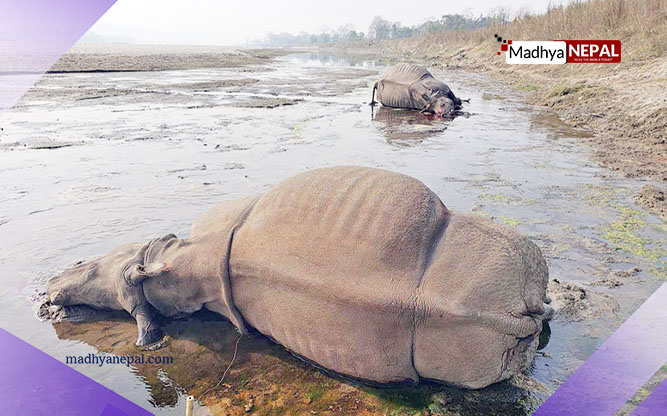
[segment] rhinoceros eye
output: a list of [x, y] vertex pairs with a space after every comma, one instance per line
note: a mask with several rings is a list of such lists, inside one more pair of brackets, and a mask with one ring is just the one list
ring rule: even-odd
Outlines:
[[86, 280], [89, 280], [95, 278], [97, 275], [97, 267], [95, 266], [91, 266], [89, 270], [86, 273]]

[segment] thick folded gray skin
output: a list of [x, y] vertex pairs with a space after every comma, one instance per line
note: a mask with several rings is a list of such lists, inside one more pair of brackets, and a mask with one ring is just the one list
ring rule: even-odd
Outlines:
[[460, 109], [462, 102], [450, 89], [446, 84], [434, 78], [432, 74], [423, 67], [415, 64], [400, 64], [395, 66], [377, 82], [374, 85], [371, 103], [375, 104], [375, 95], [382, 105], [389, 107], [418, 110], [424, 112], [428, 112], [440, 116], [448, 116], [454, 114], [456, 110]]
[[206, 308], [226, 316], [242, 332], [252, 327], [305, 358], [325, 368], [344, 375], [380, 383], [415, 381], [425, 378], [470, 388], [480, 388], [507, 378], [527, 368], [532, 361], [546, 311], [543, 303], [548, 277], [546, 263], [535, 244], [511, 230], [482, 217], [449, 211], [435, 194], [415, 178], [379, 169], [349, 166], [313, 170], [284, 180], [264, 195], [223, 203], [202, 216], [193, 226], [188, 240], [169, 235], [145, 244], [128, 244], [101, 258], [69, 270], [48, 282], [47, 292], [52, 303], [62, 305], [78, 304], [129, 311], [137, 320], [140, 346], [148, 346], [161, 338], [154, 311], [171, 316]]

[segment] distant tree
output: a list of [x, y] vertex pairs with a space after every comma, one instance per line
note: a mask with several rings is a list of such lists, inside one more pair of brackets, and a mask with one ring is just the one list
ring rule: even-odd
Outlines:
[[369, 37], [373, 39], [386, 39], [390, 37], [391, 31], [391, 24], [379, 15], [374, 17], [369, 28]]
[[363, 40], [364, 36], [364, 33], [362, 32], [357, 32], [353, 30], [349, 32], [348, 40], [351, 41], [358, 41]]
[[347, 24], [333, 30], [323, 25], [319, 34], [301, 32], [297, 35], [286, 33], [277, 33], [269, 32], [262, 43], [266, 45], [277, 46], [304, 44], [313, 44], [337, 42], [360, 41], [366, 39], [393, 39], [427, 35], [448, 30], [452, 31], [471, 30], [483, 27], [488, 27], [494, 24], [507, 24], [509, 16], [506, 10], [499, 8], [494, 10], [486, 16], [482, 15], [477, 16], [456, 14], [452, 15], [444, 15], [438, 18], [430, 18], [422, 23], [414, 26], [404, 26], [399, 22], [391, 22], [378, 15], [373, 18], [366, 36], [363, 32], [357, 32], [352, 24]]

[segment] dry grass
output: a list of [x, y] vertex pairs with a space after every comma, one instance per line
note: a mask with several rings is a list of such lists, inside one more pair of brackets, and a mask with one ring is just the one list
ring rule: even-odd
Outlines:
[[386, 42], [398, 45], [409, 44], [417, 48], [415, 52], [425, 52], [440, 48], [467, 47], [488, 43], [496, 32], [507, 39], [526, 40], [585, 39], [620, 39], [623, 44], [623, 58], [628, 60], [649, 59], [664, 56], [667, 52], [667, 0], [594, 0], [587, 2], [576, 1], [564, 6], [550, 7], [546, 14], [534, 16], [526, 15], [517, 18], [507, 24], [498, 24], [488, 28], [466, 31], [447, 31], [417, 39], [413, 38]]

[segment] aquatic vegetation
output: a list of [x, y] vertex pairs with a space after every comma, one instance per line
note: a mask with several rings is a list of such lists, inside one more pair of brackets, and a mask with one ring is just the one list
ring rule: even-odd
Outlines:
[[379, 399], [380, 405], [383, 409], [384, 413], [390, 415], [421, 415], [424, 410], [433, 404], [431, 399], [432, 393], [424, 387], [382, 388], [375, 388], [369, 387], [363, 389], [369, 396], [373, 396]]
[[649, 396], [650, 392], [649, 390], [644, 387], [642, 387], [636, 392], [630, 400], [630, 402], [636, 405], [640, 404], [642, 402]]
[[520, 225], [520, 221], [518, 219], [511, 217], [501, 216], [500, 218], [503, 224], [514, 227]]
[[491, 216], [490, 214], [485, 211], [481, 209], [473, 209], [472, 212], [473, 212], [477, 215], [487, 218], [490, 218]]
[[531, 205], [537, 203], [537, 198], [524, 198], [512, 196], [504, 194], [494, 194], [484, 193], [480, 194], [479, 198], [499, 203], [503, 203], [515, 205]]
[[564, 255], [568, 250], [572, 249], [572, 245], [568, 243], [562, 242], [556, 242], [549, 245], [550, 253], [553, 258], [557, 258], [561, 259], [566, 258]]
[[305, 395], [306, 399], [310, 402], [316, 401], [322, 398], [323, 395], [325, 394], [329, 387], [327, 383], [323, 383], [321, 384], [317, 384], [313, 386], [307, 391]]
[[[643, 229], [647, 227], [647, 222], [643, 219], [644, 213], [637, 210], [621, 206], [615, 206], [613, 207], [621, 213], [621, 218], [610, 223], [604, 230], [602, 237], [614, 244], [616, 248], [643, 258], [655, 263], [659, 263], [663, 257], [667, 256], [667, 249], [664, 248], [664, 241], [653, 241], [640, 235], [639, 232]], [[661, 268], [664, 268], [665, 262], [663, 259]]]
[[588, 201], [597, 205], [602, 205], [606, 206], [611, 204], [612, 201], [616, 201], [619, 197], [623, 195], [624, 190], [620, 188], [608, 186], [590, 185], [584, 185], [584, 187], [588, 192], [588, 194], [584, 196], [584, 199]]
[[508, 201], [512, 199], [510, 196], [502, 194], [489, 194], [485, 193], [480, 195], [480, 198], [488, 199], [494, 201]]
[[541, 89], [541, 87], [537, 85], [529, 84], [525, 84], [527, 85], [522, 85], [516, 88], [521, 91], [525, 91], [529, 92], [534, 91]]
[[295, 123], [292, 129], [294, 136], [298, 139], [302, 139], [303, 137], [303, 132], [304, 128], [302, 124], [300, 123]]

